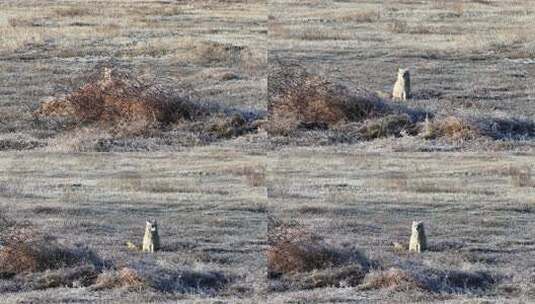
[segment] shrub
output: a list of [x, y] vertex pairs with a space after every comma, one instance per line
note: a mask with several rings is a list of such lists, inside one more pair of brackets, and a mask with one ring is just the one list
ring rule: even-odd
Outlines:
[[366, 123], [359, 131], [361, 137], [367, 140], [384, 137], [393, 136], [398, 137], [404, 134], [411, 135], [417, 135], [417, 130], [416, 125], [412, 122], [410, 116], [406, 114], [392, 114], [375, 120], [371, 120]]
[[4, 222], [4, 228], [0, 237], [0, 271], [0, 276], [5, 277], [10, 277], [19, 274], [25, 273], [38, 272], [82, 265], [92, 265], [96, 267], [102, 266], [102, 261], [91, 251], [83, 247], [69, 248], [61, 245], [49, 237], [35, 231], [31, 225], [27, 223]]
[[399, 268], [394, 267], [387, 270], [370, 272], [365, 278], [361, 287], [363, 289], [379, 289], [402, 290], [406, 290], [425, 289], [425, 285], [420, 282], [410, 273]]
[[19, 280], [23, 281], [22, 286], [24, 289], [37, 290], [62, 287], [72, 288], [87, 287], [92, 285], [97, 278], [99, 271], [93, 265], [83, 265], [81, 266], [75, 266], [71, 268], [63, 268], [55, 270], [47, 270], [43, 272], [26, 274]]
[[141, 289], [147, 287], [147, 283], [139, 274], [134, 268], [124, 267], [117, 271], [110, 271], [101, 273], [96, 279], [95, 284], [91, 287], [95, 290], [106, 289], [118, 288], [135, 289]]
[[338, 267], [344, 267], [354, 265], [358, 266], [346, 269], [340, 272], [332, 272], [331, 275], [325, 273], [319, 276], [325, 279], [324, 283], [317, 283], [327, 285], [334, 280], [342, 279], [344, 273], [351, 277], [352, 282], [369, 268], [369, 262], [361, 253], [350, 248], [343, 248], [330, 245], [324, 241], [316, 234], [304, 228], [301, 224], [296, 222], [290, 223], [282, 222], [276, 219], [271, 218], [268, 230], [268, 237], [269, 247], [267, 251], [268, 275], [272, 278], [277, 278], [283, 275], [295, 276], [297, 274]]
[[424, 127], [422, 132], [424, 137], [430, 139], [430, 138], [445, 137], [454, 140], [468, 140], [477, 138], [481, 134], [477, 127], [472, 123], [465, 119], [453, 116], [449, 116], [444, 118], [432, 121], [426, 120]]
[[164, 88], [154, 83], [137, 79], [127, 73], [105, 67], [91, 74], [88, 78], [85, 85], [71, 93], [61, 98], [45, 100], [34, 114], [37, 118], [58, 117], [69, 120], [68, 123], [77, 126], [91, 124], [107, 129], [113, 133], [119, 133], [126, 130], [132, 130], [137, 133], [151, 127], [159, 127], [171, 124], [181, 119], [191, 119], [201, 114], [202, 110], [191, 102], [188, 98], [182, 97], [175, 91]]
[[310, 74], [298, 65], [278, 65], [271, 68], [268, 80], [268, 94], [269, 98], [268, 109], [271, 126], [268, 127], [268, 131], [284, 134], [291, 133], [291, 130], [300, 127], [330, 127], [337, 123], [345, 121], [360, 121], [374, 116], [384, 111], [384, 106], [377, 94], [361, 89], [351, 90], [341, 85], [333, 83], [318, 76]]
[[373, 271], [367, 274], [360, 289], [387, 289], [395, 291], [406, 290], [420, 290], [437, 293], [455, 293], [472, 292], [487, 289], [497, 282], [495, 278], [486, 272], [480, 271], [441, 270], [419, 266], [408, 266], [408, 268], [393, 267], [386, 270]]

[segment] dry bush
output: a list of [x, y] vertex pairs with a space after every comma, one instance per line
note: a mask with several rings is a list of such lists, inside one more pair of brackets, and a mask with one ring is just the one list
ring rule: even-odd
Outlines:
[[425, 285], [420, 282], [410, 273], [399, 268], [394, 267], [387, 270], [379, 271], [373, 271], [367, 274], [365, 278], [361, 287], [363, 289], [387, 289], [399, 291], [400, 290], [410, 290], [425, 289]]
[[359, 285], [371, 266], [367, 258], [353, 248], [334, 246], [327, 243], [314, 233], [306, 229], [299, 222], [284, 222], [270, 217], [268, 225], [268, 240], [269, 246], [267, 250], [268, 276], [271, 280], [271, 288], [277, 290], [300, 289], [308, 289], [324, 287], [346, 287]]
[[92, 265], [84, 265], [80, 266], [76, 266], [71, 268], [64, 268], [56, 270], [49, 270], [37, 273], [28, 273], [17, 279], [23, 283], [22, 284], [25, 289], [38, 290], [61, 287], [74, 288], [87, 287], [93, 285], [98, 275], [99, 271]]
[[341, 248], [329, 245], [320, 237], [316, 234], [306, 229], [300, 223], [294, 222], [283, 222], [276, 219], [270, 218], [268, 229], [268, 239], [269, 247], [267, 251], [268, 270], [269, 276], [273, 278], [285, 274], [291, 274], [307, 272], [345, 265], [358, 264], [366, 269], [369, 265], [368, 260], [360, 253], [351, 249]]
[[118, 288], [135, 289], [139, 290], [147, 287], [147, 284], [143, 278], [139, 274], [136, 270], [128, 267], [124, 267], [117, 271], [113, 271], [105, 272], [101, 273], [96, 279], [95, 283], [91, 288], [95, 290], [108, 289]]
[[403, 268], [395, 267], [385, 270], [373, 271], [367, 274], [360, 289], [385, 289], [397, 291], [420, 290], [435, 293], [473, 293], [479, 290], [484, 290], [489, 288], [497, 282], [497, 279], [485, 272], [478, 271], [442, 270], [435, 269], [422, 266], [409, 266], [407, 269]]
[[376, 94], [362, 89], [351, 90], [343, 86], [328, 81], [318, 76], [313, 75], [307, 72], [301, 67], [297, 65], [277, 65], [271, 69], [268, 80], [268, 94], [269, 98], [268, 109], [270, 122], [266, 129], [273, 134], [290, 134], [294, 129], [302, 127], [307, 128], [327, 128], [343, 121], [360, 121], [375, 116], [384, 110], [384, 105]]
[[69, 119], [72, 124], [79, 126], [86, 124], [92, 124], [114, 133], [130, 130], [129, 132], [138, 132], [155, 127], [162, 127], [182, 119], [191, 119], [203, 111], [188, 99], [180, 96], [177, 92], [163, 88], [157, 84], [144, 82], [126, 73], [107, 68], [103, 68], [89, 76], [86, 84], [72, 93], [60, 98], [43, 102], [40, 107], [34, 114], [38, 118], [46, 118], [57, 117]]
[[363, 139], [369, 140], [384, 137], [394, 136], [397, 137], [404, 135], [414, 135], [418, 134], [416, 124], [411, 121], [411, 117], [407, 114], [392, 114], [375, 120], [371, 120], [366, 123], [359, 131], [360, 135]]
[[227, 113], [217, 109], [213, 109], [210, 111], [214, 114], [205, 119], [181, 125], [181, 129], [194, 133], [196, 133], [203, 142], [211, 142], [220, 139], [227, 139], [240, 136], [249, 133], [256, 131], [258, 128], [257, 122], [262, 118], [262, 114], [241, 112]]
[[432, 121], [427, 120], [424, 124], [423, 129], [421, 133], [423, 137], [428, 139], [440, 137], [445, 137], [452, 140], [467, 140], [474, 139], [480, 136], [480, 132], [474, 124], [469, 122], [465, 119], [453, 116], [449, 116], [444, 118]]
[[0, 267], [0, 277], [10, 277], [19, 274], [35, 272], [39, 272], [83, 265], [101, 266], [102, 262], [95, 254], [86, 248], [69, 248], [61, 245], [49, 237], [38, 232], [29, 223], [18, 223], [2, 220], [4, 228], [1, 232], [0, 239]]

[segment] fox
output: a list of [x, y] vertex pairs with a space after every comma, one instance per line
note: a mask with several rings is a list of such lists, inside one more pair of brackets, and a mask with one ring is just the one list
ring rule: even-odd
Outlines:
[[393, 99], [399, 101], [405, 101], [411, 98], [410, 74], [410, 71], [407, 69], [403, 69], [399, 68], [397, 76], [397, 80], [394, 86], [392, 96]]
[[142, 251], [147, 252], [154, 252], [159, 250], [160, 248], [160, 241], [157, 222], [155, 220], [153, 221], [147, 221], [146, 224], [145, 233], [142, 246]]

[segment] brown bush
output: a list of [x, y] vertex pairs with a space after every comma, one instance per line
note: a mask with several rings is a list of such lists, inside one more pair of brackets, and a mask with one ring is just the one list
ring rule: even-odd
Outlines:
[[55, 99], [50, 99], [43, 102], [40, 107], [34, 114], [38, 118], [48, 118], [53, 117], [67, 119], [75, 125], [90, 124], [95, 124], [101, 127], [105, 127], [112, 131], [119, 131], [130, 130], [135, 125], [134, 132], [139, 132], [150, 127], [164, 126], [182, 119], [190, 119], [200, 113], [200, 108], [191, 103], [188, 99], [180, 97], [175, 92], [163, 88], [153, 83], [146, 83], [126, 73], [110, 69], [105, 67], [90, 75], [86, 84], [68, 95]]
[[271, 126], [267, 127], [270, 132], [285, 134], [298, 127], [330, 127], [337, 123], [345, 121], [359, 121], [373, 116], [382, 110], [379, 96], [373, 93], [362, 89], [350, 90], [342, 85], [336, 84], [315, 75], [310, 74], [298, 65], [278, 65], [271, 69], [268, 80], [268, 94], [269, 98], [268, 109]]
[[436, 120], [431, 122], [428, 119], [424, 124], [423, 136], [426, 138], [446, 137], [453, 140], [468, 140], [477, 138], [480, 134], [478, 128], [473, 124], [469, 122], [465, 119], [453, 116], [449, 116], [444, 118]]
[[98, 265], [102, 262], [91, 252], [84, 248], [68, 248], [61, 245], [47, 236], [37, 232], [30, 224], [9, 222], [8, 224], [1, 224], [6, 227], [1, 231], [0, 240], [0, 273], [0, 277], [8, 277], [23, 273], [39, 272], [81, 265]]
[[93, 289], [97, 290], [102, 289], [122, 288], [133, 289], [140, 289], [145, 287], [148, 285], [145, 281], [138, 273], [135, 269], [124, 267], [117, 271], [105, 272], [100, 274], [96, 280]]
[[360, 288], [367, 289], [380, 289], [403, 290], [425, 289], [425, 286], [419, 282], [408, 272], [398, 268], [392, 268], [382, 271], [378, 271], [370, 272], [364, 279], [363, 284]]
[[270, 223], [268, 229], [268, 237], [269, 247], [267, 251], [268, 272], [270, 277], [277, 277], [283, 274], [291, 274], [307, 272], [345, 265], [352, 264], [359, 264], [367, 269], [368, 263], [367, 259], [358, 252], [332, 246], [323, 241], [318, 235], [306, 229], [300, 223], [287, 223], [279, 221], [275, 219], [270, 219]]

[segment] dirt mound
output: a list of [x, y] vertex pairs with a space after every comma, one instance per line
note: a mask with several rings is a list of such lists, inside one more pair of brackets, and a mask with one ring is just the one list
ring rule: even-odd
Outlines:
[[271, 68], [268, 80], [268, 91], [269, 97], [268, 110], [270, 118], [270, 131], [274, 133], [283, 134], [293, 129], [302, 127], [309, 128], [327, 128], [341, 122], [359, 121], [379, 115], [385, 111], [385, 107], [379, 96], [372, 92], [362, 89], [350, 89], [344, 86], [327, 80], [319, 76], [311, 74], [298, 65], [276, 65]]
[[45, 100], [34, 114], [37, 118], [64, 118], [76, 125], [89, 124], [95, 124], [101, 127], [120, 129], [129, 128], [133, 130], [142, 130], [147, 128], [164, 126], [182, 119], [191, 119], [195, 116], [200, 114], [201, 110], [188, 99], [180, 96], [175, 92], [150, 82], [140, 80], [127, 73], [104, 67], [89, 76], [85, 85], [67, 95]]

